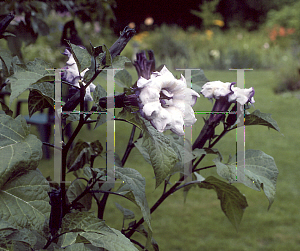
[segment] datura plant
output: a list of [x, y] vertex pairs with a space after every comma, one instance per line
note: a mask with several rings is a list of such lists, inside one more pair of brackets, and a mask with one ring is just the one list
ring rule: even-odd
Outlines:
[[[192, 90], [187, 83], [191, 80], [182, 75], [177, 79], [164, 64], [156, 69], [154, 51], [148, 50], [149, 59], [144, 51], [138, 53], [134, 64], [139, 78], [132, 84], [132, 77], [125, 69], [125, 64], [131, 61], [120, 55], [125, 46], [134, 35], [135, 31], [126, 27], [116, 42], [108, 49], [105, 45], [85, 48], [70, 43], [64, 54], [68, 56], [65, 67], [61, 69], [51, 70], [55, 67], [39, 59], [23, 64], [16, 57], [12, 57], [8, 51], [0, 50], [1, 68], [1, 87], [11, 91], [9, 105], [1, 100], [0, 123], [0, 246], [3, 250], [107, 250], [112, 251], [159, 250], [159, 244], [155, 240], [156, 233], [151, 224], [151, 214], [172, 194], [179, 190], [184, 190], [185, 196], [191, 187], [196, 186], [202, 189], [213, 189], [217, 194], [223, 212], [237, 230], [247, 205], [246, 197], [231, 183], [239, 182], [259, 192], [262, 188], [269, 201], [269, 208], [274, 200], [278, 170], [273, 158], [260, 150], [245, 150], [243, 164], [237, 161], [238, 152], [227, 163], [223, 162], [222, 149], [218, 150], [213, 147], [230, 131], [239, 129], [242, 121], [244, 126], [261, 125], [280, 131], [277, 125], [270, 115], [256, 110], [250, 113], [249, 110], [254, 102], [254, 88], [241, 89], [233, 83], [217, 81], [209, 82], [201, 69], [191, 73]], [[28, 107], [30, 116], [38, 116], [37, 111], [47, 108], [55, 108], [56, 119], [55, 132], [61, 131], [60, 139], [54, 138], [59, 143], [43, 142], [30, 133], [29, 125], [23, 116], [13, 117], [9, 106], [25, 90], [29, 90]], [[162, 193], [152, 206], [148, 206], [145, 189], [146, 184], [145, 179], [134, 166], [135, 160], [129, 167], [127, 161], [134, 146], [138, 149], [142, 158], [153, 167], [156, 189], [162, 189]], [[129, 140], [122, 157], [108, 149], [110, 134], [98, 129], [114, 122], [127, 123], [131, 126], [131, 133], [123, 130], [122, 135], [128, 136]], [[139, 207], [142, 216], [140, 219], [130, 210], [117, 203], [116, 205], [123, 215], [121, 222], [122, 228], [118, 230], [107, 225], [104, 216], [116, 212], [105, 210], [108, 202], [116, 196], [123, 197]], [[50, 177], [45, 178], [38, 168], [42, 155], [42, 145], [54, 148], [56, 158], [54, 167], [60, 178]], [[116, 83], [124, 92], [109, 93], [99, 84], [93, 84], [99, 75], [106, 76], [113, 76], [112, 84]], [[214, 102], [211, 111], [202, 120], [196, 119], [193, 107], [197, 101], [200, 105], [207, 98]], [[95, 124], [92, 143], [78, 138], [78, 133], [87, 125]], [[195, 127], [200, 128], [202, 124], [202, 128], [193, 143], [185, 135], [187, 128]], [[64, 98], [65, 104], [61, 100], [60, 94], [56, 91], [62, 85], [68, 86], [70, 95]], [[207, 156], [215, 153], [214, 165], [205, 166], [202, 161]], [[222, 179], [215, 176], [205, 176], [201, 170], [214, 168]], [[244, 180], [236, 180], [236, 172], [243, 167], [244, 172]], [[68, 122], [76, 128], [65, 138]], [[145, 239], [135, 239], [134, 233], [140, 233]], [[108, 168], [111, 158], [113, 163], [113, 172]], [[72, 181], [71, 185], [66, 183], [66, 174]], [[170, 178], [178, 176], [177, 182], [172, 183]], [[84, 106], [84, 102], [89, 102], [91, 106]], [[87, 112], [83, 107], [91, 107]], [[94, 161], [103, 158], [107, 161]]]

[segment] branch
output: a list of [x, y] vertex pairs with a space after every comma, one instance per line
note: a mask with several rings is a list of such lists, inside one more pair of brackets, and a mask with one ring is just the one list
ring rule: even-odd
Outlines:
[[50, 143], [46, 142], [42, 142], [43, 144], [54, 148], [58, 150], [62, 151], [62, 148], [56, 146]]
[[129, 141], [127, 145], [127, 147], [122, 159], [121, 164], [122, 162], [122, 167], [123, 167], [130, 153], [134, 146], [133, 140], [136, 128], [136, 127], [134, 124], [133, 126], [130, 137]]
[[137, 245], [142, 248], [142, 250], [148, 251], [148, 249], [144, 248], [146, 247], [142, 245], [142, 244], [135, 240], [131, 239], [130, 240], [131, 242]]

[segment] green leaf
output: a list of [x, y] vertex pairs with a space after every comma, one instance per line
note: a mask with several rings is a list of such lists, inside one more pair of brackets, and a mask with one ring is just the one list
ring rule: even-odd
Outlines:
[[174, 133], [169, 134], [171, 135], [166, 136], [171, 140], [171, 144], [177, 155], [179, 159], [179, 160], [173, 167], [170, 172], [171, 176], [172, 175], [178, 172], [184, 173], [184, 168], [185, 164], [190, 163], [195, 157], [192, 152], [192, 147], [190, 141], [186, 140], [184, 142], [184, 138]]
[[[67, 191], [67, 196], [69, 200], [70, 204], [71, 203], [86, 189], [86, 187], [80, 179], [75, 179], [77, 180], [73, 181]], [[78, 201], [81, 205], [83, 205], [85, 211], [87, 211], [91, 209], [92, 201], [92, 197], [91, 193], [87, 193], [85, 196]]]
[[119, 187], [118, 192], [131, 191], [137, 204], [141, 209], [143, 217], [145, 221], [148, 225], [151, 230], [152, 230], [150, 223], [151, 219], [150, 212], [147, 201], [145, 191], [145, 178], [141, 176], [141, 175], [137, 170], [129, 168], [120, 168], [116, 167], [115, 170], [115, 177], [125, 182]]
[[[275, 130], [279, 132], [280, 130], [278, 126], [276, 121], [272, 118], [271, 119], [271, 114], [265, 113], [261, 113], [260, 110], [255, 110], [255, 111], [249, 114], [245, 114], [245, 120], [244, 124], [245, 126], [252, 125], [261, 125], [266, 126]], [[237, 125], [238, 120], [235, 124], [230, 127], [230, 130], [235, 129]]]
[[[243, 163], [239, 163], [233, 162], [226, 164], [221, 163], [220, 160], [216, 159], [214, 161], [217, 167], [217, 171], [219, 175], [230, 182], [236, 180], [236, 168], [243, 168], [245, 173], [243, 184], [257, 191], [261, 191], [261, 187], [269, 201], [269, 205], [268, 209], [270, 208], [273, 202], [275, 197], [277, 176], [278, 176], [278, 170], [275, 163], [274, 159], [270, 156], [259, 150], [245, 150], [245, 158]], [[231, 159], [236, 161], [236, 155]]]
[[101, 55], [105, 56], [105, 65], [107, 66], [111, 66], [112, 64], [112, 60], [111, 55], [108, 48], [107, 49], [106, 45], [103, 44], [102, 49], [104, 48], [104, 52], [106, 53]]
[[79, 121], [80, 119], [80, 114], [75, 112], [77, 111], [75, 109], [74, 113], [66, 114], [63, 115], [63, 118], [66, 118], [66, 124], [73, 122]]
[[2, 62], [2, 68], [4, 71], [3, 70], [4, 76], [5, 78], [10, 76], [10, 70], [12, 67], [12, 63], [13, 59], [9, 51], [8, 50], [0, 49], [0, 58]]
[[71, 52], [77, 65], [79, 72], [79, 73], [86, 69], [90, 67], [91, 63], [91, 56], [86, 49], [81, 48], [81, 47], [71, 43], [68, 40], [68, 43], [71, 49]]
[[263, 113], [260, 112], [260, 110], [256, 110], [250, 114], [245, 116], [245, 125], [263, 125], [278, 131], [279, 132], [280, 130], [275, 120], [271, 118], [271, 114]]
[[142, 118], [141, 119], [145, 122], [143, 141], [141, 145], [140, 145], [138, 149], [145, 148], [141, 153], [145, 155], [145, 152], [148, 152], [150, 159], [151, 164], [154, 170], [156, 181], [156, 188], [163, 182], [170, 173], [172, 169], [175, 164], [179, 159], [178, 155], [172, 146], [171, 140], [162, 133], [158, 132], [151, 124], [150, 122]]
[[11, 88], [12, 92], [10, 98], [10, 105], [9, 103], [10, 106], [15, 98], [16, 98], [33, 84], [38, 83], [43, 79], [42, 83], [44, 80], [45, 75], [47, 75], [46, 79], [48, 79], [48, 75], [51, 75], [47, 69], [51, 69], [51, 65], [47, 63], [40, 59], [35, 59], [35, 60], [26, 64], [26, 67], [17, 65], [15, 65], [14, 70], [14, 75], [9, 78], [9, 79], [11, 83]]
[[107, 96], [107, 92], [106, 91], [101, 85], [97, 85], [93, 93], [93, 99], [96, 105], [97, 104], [99, 103], [100, 98], [105, 97]]
[[123, 107], [122, 111], [117, 114], [119, 115], [115, 116], [119, 119], [122, 119], [127, 121], [135, 125], [141, 130], [145, 127], [143, 120], [141, 120], [141, 117], [140, 117], [138, 112], [131, 107], [127, 106], [129, 107]]
[[42, 156], [42, 143], [35, 135], [29, 134], [29, 127], [27, 124], [25, 119], [21, 116], [18, 116], [15, 120], [9, 116], [0, 114], [0, 160], [1, 158], [0, 167], [0, 188], [5, 185], [8, 181], [19, 174], [23, 173], [29, 170], [33, 170], [37, 167], [40, 160]]
[[100, 155], [103, 149], [101, 143], [97, 140], [91, 143], [82, 141], [83, 140], [78, 140], [75, 145], [73, 149], [70, 153], [67, 162], [67, 168], [69, 169], [69, 173], [71, 171], [75, 171], [81, 168], [83, 168], [85, 164], [90, 163], [91, 157], [92, 155], [96, 155], [96, 156]]
[[209, 81], [204, 74], [203, 70], [199, 69], [201, 70], [196, 70], [192, 71], [191, 80], [192, 78], [192, 89], [196, 91], [199, 95], [201, 93], [202, 87], [205, 83], [209, 82]]
[[[184, 204], [186, 201], [187, 195], [190, 189], [200, 183], [205, 180], [205, 178], [196, 172], [193, 172], [192, 175], [192, 182], [195, 182], [185, 186], [183, 189], [184, 200]], [[198, 181], [197, 184], [195, 181]]]
[[[106, 225], [104, 221], [99, 219], [95, 216], [93, 212], [78, 212], [74, 213], [69, 213], [63, 218], [62, 223], [62, 228], [61, 233], [66, 233], [62, 235], [63, 247], [80, 241], [86, 243], [86, 239], [93, 245], [97, 247], [102, 247], [113, 251], [122, 250], [137, 250], [135, 249], [128, 249], [130, 247], [134, 247], [126, 237], [118, 231], [110, 228]], [[129, 247], [126, 249], [126, 245]]]
[[90, 251], [91, 249], [87, 247], [84, 243], [74, 243], [71, 245], [66, 247], [66, 248], [60, 250], [71, 251]]
[[218, 179], [212, 176], [208, 176], [205, 180], [198, 184], [199, 188], [211, 189], [215, 190], [220, 201], [222, 210], [225, 214], [229, 220], [237, 230], [240, 224], [245, 209], [248, 205], [245, 197], [236, 187]]
[[87, 83], [91, 80], [95, 73], [95, 70], [90, 69], [86, 71], [83, 78], [83, 82], [86, 83]]
[[119, 71], [116, 73], [114, 78], [117, 85], [124, 88], [130, 88], [132, 85], [132, 77], [130, 73], [127, 70], [123, 69], [125, 70]]
[[112, 62], [112, 68], [117, 69], [123, 69], [125, 68], [125, 64], [127, 63], [131, 63], [131, 59], [130, 61], [127, 57], [118, 55], [118, 56], [115, 57]]
[[134, 219], [135, 217], [134, 213], [130, 210], [126, 208], [124, 208], [119, 204], [115, 202], [116, 207], [121, 211], [123, 215], [123, 219], [125, 220], [126, 219]]
[[93, 212], [77, 212], [75, 213], [70, 213], [66, 214], [62, 220], [62, 227], [61, 231], [62, 233], [67, 232], [65, 233], [72, 232], [93, 232], [101, 234], [104, 234], [108, 232], [113, 234], [113, 231], [106, 225], [104, 221], [99, 219], [95, 216]]
[[12, 251], [19, 250], [26, 251], [30, 251], [32, 250], [29, 245], [23, 242], [11, 240], [6, 239], [2, 238], [0, 238], [0, 250], [3, 251], [8, 251], [6, 250]]
[[95, 129], [103, 124], [107, 122], [107, 114], [105, 113], [101, 113], [103, 114], [99, 114], [97, 117], [97, 119], [94, 129]]
[[18, 231], [18, 229], [3, 219], [0, 219], [0, 238], [4, 238], [9, 235], [13, 233]]
[[45, 220], [49, 217], [51, 209], [49, 202], [48, 192], [50, 188], [47, 181], [39, 170], [30, 170], [30, 171], [17, 175], [12, 175], [10, 180], [5, 185], [1, 187], [0, 194], [0, 198], [1, 202], [0, 207], [0, 215], [2, 215], [2, 219], [8, 222], [9, 224], [18, 229], [26, 228], [32, 230], [36, 230], [39, 232], [43, 232]]
[[96, 233], [88, 232], [86, 232], [80, 233], [80, 237], [81, 236], [88, 240], [93, 245], [97, 247], [104, 248], [109, 251], [138, 251], [138, 249], [133, 245], [131, 241], [127, 238], [119, 231], [115, 229], [111, 228], [111, 229], [115, 233], [105, 233], [105, 235], [100, 235]]
[[151, 230], [149, 235], [149, 229], [147, 230], [142, 224], [138, 226], [136, 230], [142, 235], [147, 238], [147, 242], [146, 247], [149, 251], [159, 251], [159, 248], [157, 243], [153, 237], [152, 238], [152, 234]]
[[[108, 191], [113, 188], [114, 188], [115, 183], [113, 182], [106, 182], [106, 173], [98, 168], [91, 168], [87, 166], [84, 169], [84, 175], [89, 179], [93, 178], [94, 177], [96, 179], [100, 177], [101, 177], [99, 181], [100, 181], [100, 182], [98, 182], [93, 186], [92, 190], [97, 191], [99, 191], [100, 189], [100, 185], [101, 185], [101, 191]], [[96, 192], [94, 194], [96, 198], [100, 201], [104, 193]], [[104, 182], [101, 184], [101, 181]]]
[[143, 146], [143, 142], [144, 140], [145, 139], [141, 138], [137, 140], [134, 144], [136, 148], [137, 148], [144, 158], [146, 162], [150, 164], [151, 166], [152, 164], [150, 158], [150, 156], [146, 147]]
[[40, 90], [32, 89], [34, 90], [30, 90], [30, 91], [28, 99], [28, 110], [30, 118], [35, 112], [42, 110], [41, 109], [51, 108], [49, 107], [54, 107], [54, 100], [47, 95], [44, 95]]
[[32, 247], [37, 243], [37, 238], [35, 234], [28, 229], [27, 228], [23, 228], [5, 237], [8, 241], [9, 240], [21, 242], [23, 242], [27, 244]]

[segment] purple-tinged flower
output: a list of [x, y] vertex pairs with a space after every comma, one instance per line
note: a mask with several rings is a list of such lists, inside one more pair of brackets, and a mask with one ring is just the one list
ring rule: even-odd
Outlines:
[[151, 73], [155, 71], [155, 61], [154, 54], [152, 50], [148, 50], [149, 60], [147, 59], [145, 51], [143, 51], [139, 53], [136, 54], [136, 58], [137, 60], [133, 63], [136, 68], [138, 75], [138, 77], [142, 77], [146, 79], [150, 79]]
[[[66, 62], [66, 66], [64, 67], [65, 71], [62, 74], [62, 80], [66, 81], [71, 84], [79, 88], [80, 88], [79, 81], [81, 79], [84, 77], [85, 72], [89, 70], [88, 67], [79, 74], [79, 70], [75, 60], [73, 56], [69, 50], [67, 48], [63, 54], [67, 56], [68, 56], [68, 61]], [[86, 101], [93, 101], [91, 94], [95, 89], [96, 86], [92, 83], [90, 83], [90, 84], [86, 89], [86, 91], [84, 99]], [[84, 85], [85, 85], [84, 81], [83, 84]]]
[[176, 79], [170, 71], [164, 66], [160, 72], [153, 72], [149, 78], [147, 79], [141, 76], [137, 82], [137, 88], [136, 95], [138, 96], [140, 111], [141, 115], [150, 121], [153, 126], [160, 132], [170, 129], [173, 132], [179, 135], [184, 135], [183, 125], [190, 126], [196, 122], [196, 120], [192, 106], [196, 103], [197, 97], [201, 97], [198, 93], [191, 89], [187, 88], [186, 81], [182, 74], [180, 79]]
[[241, 89], [238, 87], [234, 87], [235, 82], [228, 82], [224, 83], [220, 81], [214, 81], [212, 82], [208, 82], [202, 86], [201, 94], [205, 97], [210, 99], [214, 98], [216, 100], [213, 107], [212, 112], [218, 112], [217, 114], [211, 114], [209, 121], [210, 124], [214, 123], [218, 123], [225, 118], [225, 114], [219, 113], [222, 112], [227, 112], [232, 103], [236, 103], [237, 101], [240, 105], [244, 105], [247, 103], [251, 103], [251, 104], [255, 102], [253, 97], [255, 93], [254, 88], [252, 87], [248, 89]]

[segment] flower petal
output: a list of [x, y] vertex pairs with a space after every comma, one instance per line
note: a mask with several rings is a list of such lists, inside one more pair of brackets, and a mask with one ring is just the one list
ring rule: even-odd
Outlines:
[[161, 107], [162, 108], [160, 103], [158, 102], [150, 102], [146, 104], [143, 107], [143, 111], [145, 115], [147, 118], [148, 119], [152, 119], [161, 111]]
[[246, 104], [248, 102], [254, 103], [255, 102], [253, 97], [255, 92], [253, 87], [252, 87], [248, 89], [241, 89], [237, 87], [234, 87], [232, 88], [236, 96], [237, 96], [236, 101], [240, 103], [242, 105]]
[[217, 99], [224, 96], [228, 95], [234, 92], [231, 90], [231, 86], [235, 83], [232, 83], [228, 82], [224, 83], [220, 81], [211, 81], [213, 82], [208, 82], [202, 86], [201, 94], [205, 96], [207, 98], [213, 98]]
[[151, 102], [158, 102], [159, 100], [160, 95], [159, 94], [159, 90], [158, 90], [155, 88], [149, 87], [151, 86], [145, 86], [141, 91], [139, 98], [143, 104], [145, 104]]

